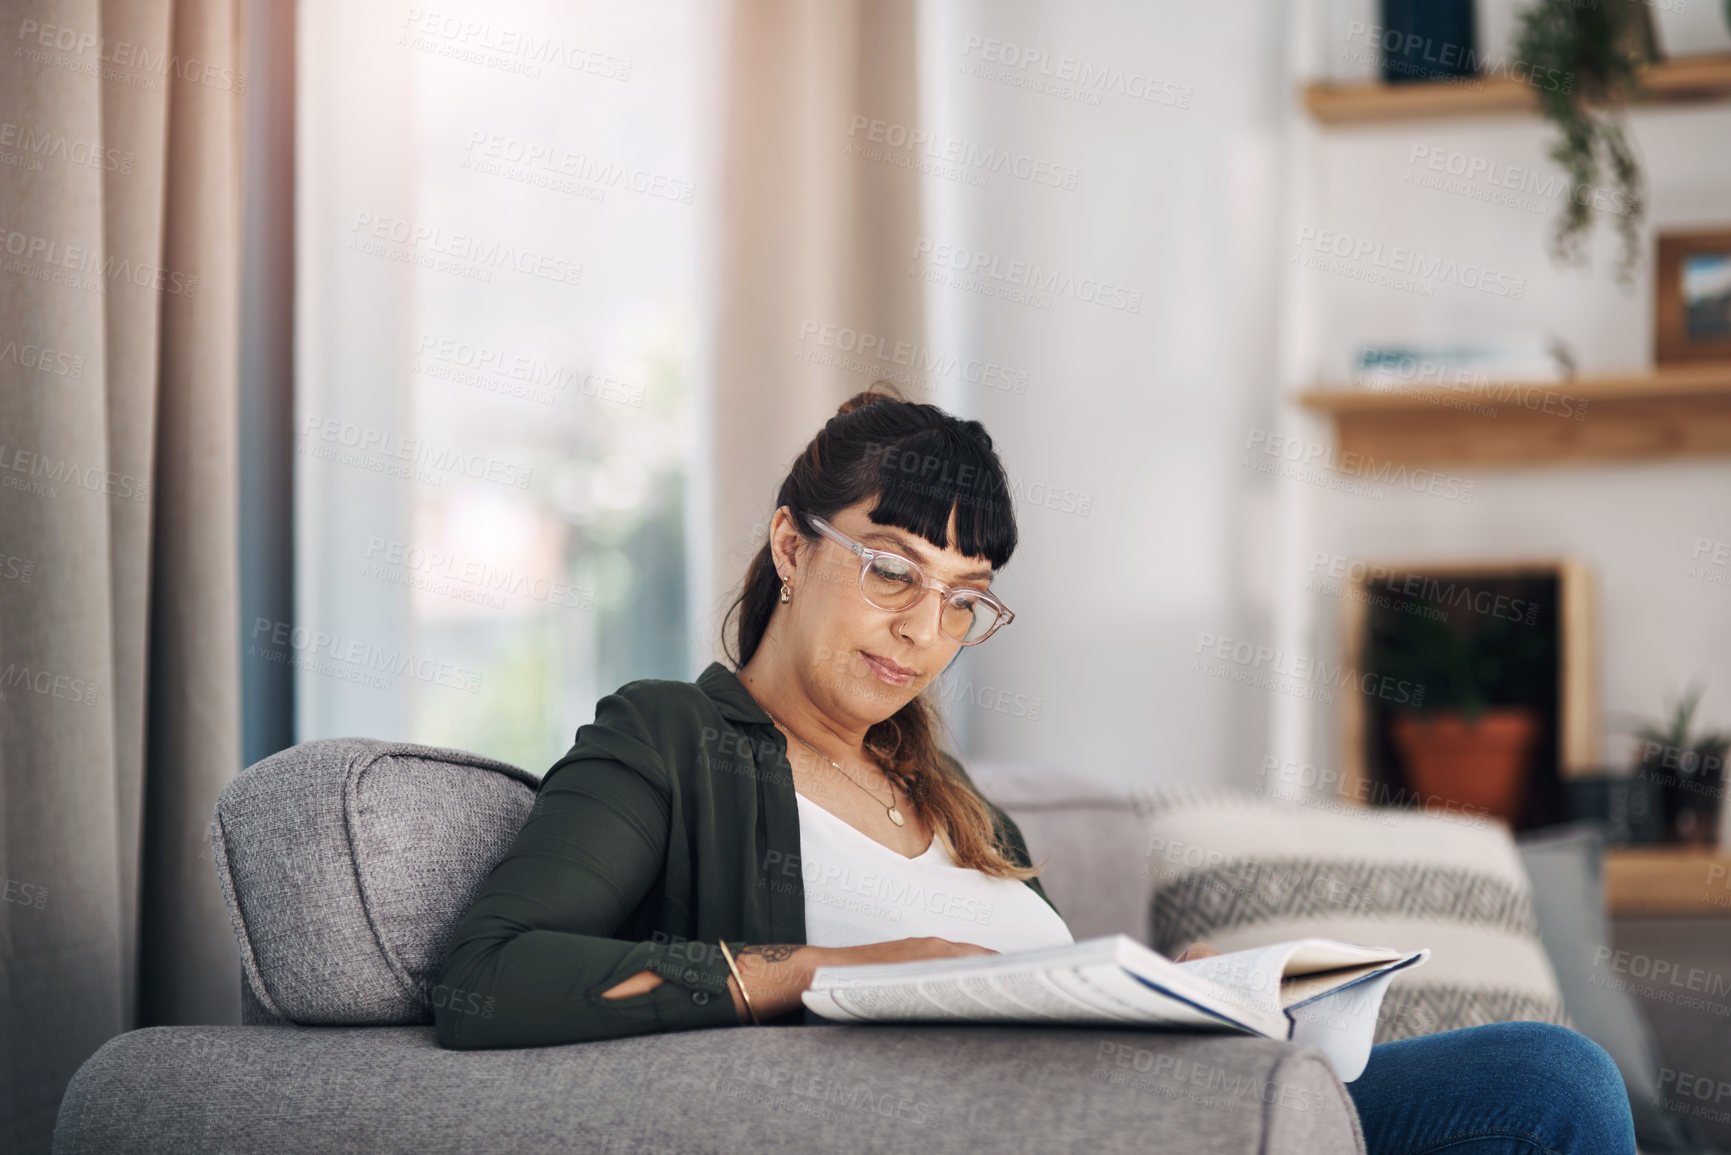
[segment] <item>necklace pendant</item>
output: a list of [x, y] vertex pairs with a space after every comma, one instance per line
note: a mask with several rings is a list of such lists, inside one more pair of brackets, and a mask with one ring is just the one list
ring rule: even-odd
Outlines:
[[892, 821], [898, 826], [904, 826], [904, 818], [897, 808], [892, 806], [888, 808], [887, 812]]

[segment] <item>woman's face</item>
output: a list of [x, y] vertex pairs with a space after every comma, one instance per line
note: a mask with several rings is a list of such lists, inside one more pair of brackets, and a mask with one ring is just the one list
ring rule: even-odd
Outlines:
[[[940, 595], [931, 590], [908, 611], [887, 611], [874, 607], [861, 596], [859, 556], [827, 536], [808, 542], [799, 533], [786, 506], [776, 512], [769, 532], [776, 564], [793, 589], [791, 602], [776, 605], [786, 643], [794, 648], [795, 664], [805, 673], [809, 698], [838, 722], [864, 728], [893, 715], [944, 669], [961, 645], [939, 629]], [[874, 523], [867, 514], [877, 501], [872, 496], [825, 519], [842, 533], [868, 547], [894, 552], [917, 562], [929, 577], [959, 587], [988, 588], [991, 563], [961, 554], [952, 544], [941, 551], [913, 532]], [[946, 539], [955, 540], [955, 514], [952, 508]]]

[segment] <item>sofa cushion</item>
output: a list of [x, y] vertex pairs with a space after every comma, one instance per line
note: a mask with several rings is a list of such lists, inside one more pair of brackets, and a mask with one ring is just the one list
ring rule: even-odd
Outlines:
[[1354, 1106], [1326, 1059], [1314, 1049], [1242, 1035], [1009, 1026], [826, 1026], [730, 1027], [637, 1036], [569, 1046], [468, 1051], [440, 1050], [430, 1028], [177, 1027], [140, 1029], [110, 1040], [76, 1073], [62, 1101], [54, 1146], [56, 1155], [201, 1152], [394, 1153], [585, 1151], [651, 1153], [919, 1151], [922, 1155], [959, 1155], [986, 1150], [1124, 1153], [1173, 1150], [1200, 1155], [1361, 1155], [1366, 1150]]
[[1127, 786], [1011, 762], [980, 761], [968, 764], [968, 771], [981, 793], [1007, 813], [1022, 833], [1032, 861], [1042, 868], [1039, 881], [1077, 940], [1122, 932], [1149, 944], [1149, 885], [1143, 869], [1145, 837], [1141, 818]]
[[220, 794], [210, 828], [213, 856], [237, 940], [254, 1019], [279, 1018], [303, 1024], [430, 1024], [436, 979], [450, 932], [525, 820], [534, 800], [537, 778], [512, 766], [464, 752], [365, 739], [336, 739], [306, 742], [246, 768]]
[[1530, 886], [1509, 830], [1498, 822], [1460, 815], [1278, 801], [1241, 791], [1138, 792], [1149, 823], [1146, 873], [1152, 878], [1153, 947], [1172, 956], [1199, 939], [1224, 952], [1311, 936], [1410, 950], [1432, 948], [1428, 965], [1396, 975], [1384, 999], [1374, 1040], [1378, 1043], [1491, 1022], [1530, 1020], [1570, 1025], [1551, 962], [1539, 937]]

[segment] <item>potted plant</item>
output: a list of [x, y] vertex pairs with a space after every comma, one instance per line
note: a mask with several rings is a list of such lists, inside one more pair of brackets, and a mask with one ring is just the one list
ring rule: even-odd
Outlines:
[[1389, 733], [1405, 765], [1410, 785], [1426, 799], [1444, 799], [1487, 812], [1515, 826], [1526, 801], [1529, 759], [1543, 720], [1535, 701], [1536, 682], [1555, 678], [1554, 653], [1546, 632], [1518, 620], [1470, 613], [1449, 617], [1422, 612], [1429, 607], [1411, 605], [1408, 611], [1382, 614], [1372, 623], [1370, 658], [1381, 672], [1422, 688], [1422, 707], [1391, 711]]
[[1627, 132], [1624, 108], [1640, 92], [1642, 71], [1653, 58], [1651, 27], [1640, 0], [1601, 0], [1587, 5], [1574, 0], [1539, 0], [1519, 14], [1515, 52], [1524, 77], [1536, 91], [1540, 113], [1560, 134], [1548, 152], [1567, 177], [1566, 199], [1552, 235], [1551, 254], [1560, 264], [1586, 264], [1585, 244], [1599, 210], [1611, 214], [1623, 246], [1615, 277], [1624, 288], [1630, 287], [1642, 254], [1640, 228], [1645, 209], [1642, 175]]
[[1717, 840], [1727, 752], [1731, 747], [1731, 732], [1691, 732], [1702, 689], [1693, 686], [1669, 708], [1669, 716], [1663, 723], [1640, 726], [1634, 732], [1638, 739], [1636, 776], [1659, 783], [1666, 831], [1673, 842], [1716, 844]]

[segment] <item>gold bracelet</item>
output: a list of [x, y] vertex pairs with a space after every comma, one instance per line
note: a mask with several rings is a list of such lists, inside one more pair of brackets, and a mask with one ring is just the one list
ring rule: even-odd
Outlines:
[[751, 1001], [742, 977], [736, 965], [735, 961], [724, 940], [718, 939], [718, 943], [733, 975], [739, 986], [740, 992], [745, 1003], [753, 1025], [761, 1025]]

